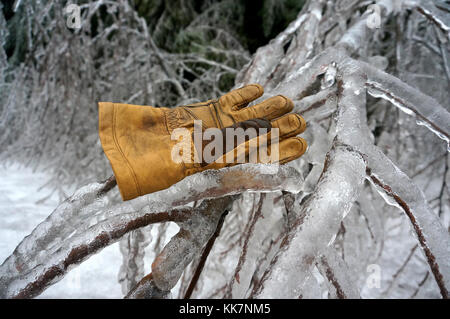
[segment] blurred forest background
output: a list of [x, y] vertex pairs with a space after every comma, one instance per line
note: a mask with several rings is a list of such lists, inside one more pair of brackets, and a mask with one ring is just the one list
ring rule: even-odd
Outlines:
[[0, 91], [0, 142], [2, 146], [0, 153], [3, 159], [12, 159], [34, 167], [43, 166], [55, 176], [49, 183], [65, 198], [63, 186], [68, 184], [78, 186], [94, 179], [106, 178], [111, 172], [99, 145], [97, 130], [97, 101], [108, 101], [168, 107], [215, 98], [225, 93], [233, 86], [236, 73], [250, 60], [251, 54], [283, 30], [296, 17], [305, 1], [299, 0], [235, 1], [231, 0], [150, 0], [108, 1], [76, 1], [81, 7], [81, 30], [69, 29], [66, 24], [68, 15], [63, 15], [67, 1], [3, 1], [0, 15], [1, 39], [0, 58], [0, 79], [2, 87]]

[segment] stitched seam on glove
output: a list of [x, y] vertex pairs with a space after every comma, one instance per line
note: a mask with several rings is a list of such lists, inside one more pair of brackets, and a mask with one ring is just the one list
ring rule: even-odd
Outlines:
[[168, 134], [171, 134], [171, 131], [169, 127], [168, 112], [169, 111], [165, 108], [162, 108], [163, 113], [164, 117], [164, 123], [167, 130]]
[[214, 109], [216, 121], [217, 122], [219, 128], [223, 128], [224, 126], [219, 116], [218, 110], [218, 106], [217, 104], [213, 102], [211, 108]]
[[219, 126], [218, 120], [215, 115], [212, 109], [213, 107], [214, 102], [210, 103], [207, 106], [208, 109], [214, 122], [217, 127]]
[[167, 125], [169, 129], [169, 133], [173, 133], [172, 132], [177, 126], [178, 121], [176, 113], [174, 109], [166, 109], [168, 110], [164, 110], [166, 115], [166, 119]]
[[241, 97], [243, 100], [244, 101], [240, 103], [233, 106], [232, 109], [234, 111], [239, 111], [241, 108], [241, 106], [246, 104], [250, 102], [248, 101], [253, 101], [259, 96], [260, 92], [260, 88], [254, 85], [248, 85], [250, 86], [254, 86], [258, 88], [258, 93], [255, 94], [255, 95], [248, 99], [246, 99], [238, 92], [237, 92]]
[[230, 114], [225, 112], [224, 111], [220, 106], [218, 109], [218, 111], [222, 114], [220, 115], [227, 116], [230, 120], [231, 118], [232, 123], [234, 124], [238, 123], [237, 122], [234, 117]]
[[183, 107], [193, 108], [207, 106], [212, 102], [205, 102], [205, 103], [194, 105], [193, 104], [189, 105], [190, 104], [186, 105], [180, 106]]
[[140, 197], [142, 194], [142, 192], [139, 184], [138, 183], [136, 175], [129, 162], [123, 153], [123, 152], [118, 142], [116, 134], [116, 128], [115, 130], [116, 124], [116, 113], [117, 115], [116, 108], [116, 104], [113, 104], [113, 121], [112, 126], [113, 136], [113, 140], [115, 145], [122, 157], [124, 161], [127, 165], [132, 175], [137, 189]]

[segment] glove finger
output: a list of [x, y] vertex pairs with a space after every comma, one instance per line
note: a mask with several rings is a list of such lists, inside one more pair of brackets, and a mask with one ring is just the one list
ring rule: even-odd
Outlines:
[[264, 90], [262, 86], [258, 84], [250, 84], [240, 88], [232, 91], [220, 97], [219, 102], [222, 108], [228, 108], [231, 110], [236, 111], [248, 105], [252, 101], [262, 96], [264, 92]]
[[[274, 144], [265, 143], [257, 149], [251, 148], [250, 154], [247, 158], [246, 162], [248, 162], [248, 158], [251, 162], [254, 162], [261, 163], [265, 164], [270, 163], [276, 163], [283, 164], [298, 158], [306, 152], [307, 148], [307, 142], [303, 138], [297, 137], [291, 137]], [[252, 155], [256, 151], [259, 153]]]
[[[307, 149], [307, 143], [304, 139], [297, 137], [291, 137], [273, 145], [269, 143], [263, 143], [263, 146], [255, 147], [259, 144], [254, 140], [269, 138], [269, 134], [265, 134], [244, 143], [221, 157], [216, 161], [208, 165], [203, 169], [218, 169], [244, 163], [263, 163], [261, 164], [276, 163], [283, 164], [296, 159], [303, 155]], [[274, 151], [278, 153], [273, 154]]]
[[254, 118], [263, 118], [268, 120], [272, 120], [292, 111], [294, 105], [291, 99], [281, 95], [279, 95], [270, 98], [256, 105], [244, 108], [236, 112], [235, 116], [237, 120], [242, 121]]
[[271, 122], [272, 128], [279, 128], [279, 135], [280, 141], [289, 137], [295, 136], [305, 131], [306, 127], [306, 121], [300, 115], [291, 113], [292, 114], [287, 114], [279, 118], [274, 120]]
[[283, 140], [279, 144], [279, 163], [282, 164], [289, 162], [298, 158], [306, 152], [307, 148], [307, 142], [303, 138], [297, 137], [293, 137]]

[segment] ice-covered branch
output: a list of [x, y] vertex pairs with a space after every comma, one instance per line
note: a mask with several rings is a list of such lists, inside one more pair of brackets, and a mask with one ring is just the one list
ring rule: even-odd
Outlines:
[[[385, 243], [392, 229], [385, 229], [384, 222], [392, 217], [379, 208], [383, 200], [404, 212], [431, 271], [418, 286], [434, 279], [443, 297], [448, 297], [450, 269], [449, 234], [427, 203], [424, 193], [399, 167], [407, 170], [415, 166], [419, 174], [430, 165], [430, 183], [440, 185], [432, 197], [439, 200], [443, 223], [448, 222], [446, 175], [449, 167], [426, 156], [435, 149], [428, 141], [428, 135], [416, 136], [408, 131], [413, 126], [382, 100], [367, 98], [366, 93], [391, 102], [448, 142], [450, 134], [450, 115], [443, 104], [448, 98], [444, 82], [450, 73], [447, 60], [449, 30], [444, 11], [428, 0], [380, 0], [381, 14], [380, 28], [367, 28], [371, 1], [353, 0], [321, 1], [308, 1], [295, 20], [269, 44], [257, 50], [250, 63], [237, 75], [236, 86], [252, 82], [264, 85], [267, 95], [283, 94], [295, 100], [294, 112], [303, 115], [309, 126], [302, 136], [309, 142], [308, 151], [290, 167], [247, 165], [194, 175], [166, 190], [113, 206], [103, 194], [115, 186], [114, 177], [106, 183], [95, 183], [82, 188], [61, 205], [22, 242], [0, 268], [0, 297], [32, 297], [59, 280], [73, 267], [108, 245], [150, 223], [175, 221], [181, 230], [157, 256], [150, 275], [144, 277], [128, 294], [127, 298], [167, 298], [182, 272], [184, 276], [178, 296], [252, 297], [321, 297], [324, 286], [312, 275], [318, 267], [331, 298], [358, 298], [365, 267], [371, 257], [380, 258], [386, 251]], [[17, 119], [1, 140], [7, 144], [21, 136], [20, 148], [7, 150], [6, 154], [50, 154], [54, 159], [46, 164], [57, 169], [59, 181], [88, 171], [100, 177], [106, 165], [100, 165], [95, 119], [81, 114], [96, 114], [94, 96], [140, 104], [167, 106], [195, 102], [223, 94], [223, 75], [234, 76], [249, 56], [233, 35], [208, 24], [219, 12], [215, 2], [186, 27], [189, 32], [216, 35], [216, 42], [191, 43], [196, 53], [171, 53], [170, 49], [161, 50], [156, 31], [126, 2], [96, 1], [91, 9], [83, 4], [83, 31], [69, 32], [64, 23], [46, 25], [47, 19], [33, 18], [33, 24], [38, 35], [36, 67], [27, 64], [11, 73], [12, 82], [0, 84], [13, 90], [2, 90], [4, 124]], [[124, 268], [132, 286], [143, 273], [142, 256], [139, 251], [140, 237], [129, 245], [130, 256]], [[104, 6], [109, 9], [117, 5], [117, 14], [107, 14], [112, 23], [99, 26], [95, 35], [87, 31], [94, 18], [102, 22], [100, 8]], [[236, 202], [221, 229], [224, 213], [235, 195], [244, 192], [279, 192], [274, 194], [245, 194]], [[24, 120], [15, 105], [25, 105], [34, 112]], [[159, 253], [166, 238], [163, 227], [154, 250]], [[364, 179], [372, 183], [373, 188], [358, 197]], [[100, 58], [79, 58], [87, 48]], [[398, 73], [394, 76], [377, 69], [376, 60], [385, 62], [380, 69]], [[62, 7], [55, 2], [46, 7], [58, 13]], [[62, 161], [54, 146], [68, 151]], [[78, 112], [80, 106], [94, 105], [90, 112]], [[420, 92], [437, 92], [434, 99]], [[402, 157], [418, 157], [406, 163]], [[343, 219], [356, 199], [349, 217]], [[374, 189], [383, 197], [371, 196]], [[414, 9], [413, 14], [405, 13], [404, 9]], [[398, 167], [383, 152], [398, 162]], [[307, 177], [303, 183], [299, 171]], [[410, 174], [417, 182], [421, 177]], [[183, 206], [195, 201], [194, 207]]]
[[382, 71], [377, 69], [366, 63], [358, 61], [352, 61], [352, 65], [358, 65], [367, 76], [367, 81], [368, 93], [375, 97], [386, 99], [406, 113], [416, 117], [417, 124], [424, 125], [438, 136], [449, 144], [448, 149], [450, 152], [450, 113], [435, 99], [424, 94], [395, 77]]
[[352, 204], [357, 198], [360, 189], [363, 183], [365, 171], [365, 160], [360, 153], [347, 146], [335, 141], [334, 146], [327, 156], [324, 170], [314, 193], [302, 208], [301, 218], [297, 220], [288, 236], [282, 242], [280, 251], [271, 263], [270, 267], [263, 277], [259, 286], [255, 287], [252, 297], [261, 298], [296, 298], [302, 293], [302, 287], [310, 275], [310, 271], [314, 264], [315, 258], [323, 252], [334, 240], [342, 220], [351, 208]]
[[[14, 252], [0, 267], [1, 280], [0, 285], [2, 297], [32, 297], [37, 295], [49, 285], [61, 279], [70, 268], [79, 263], [106, 246], [112, 244], [130, 231], [153, 223], [170, 221], [181, 222], [195, 216], [190, 208], [175, 208], [196, 200], [236, 194], [246, 190], [260, 191], [287, 190], [295, 192], [298, 188], [298, 180], [302, 177], [295, 169], [283, 166], [271, 165], [244, 164], [235, 167], [214, 171], [208, 171], [188, 177], [171, 188], [110, 207], [106, 207], [104, 202], [94, 202], [105, 189], [105, 184], [94, 183], [81, 189], [62, 204], [19, 245]], [[67, 224], [68, 217], [71, 222]]]
[[[376, 185], [378, 190], [389, 204], [397, 206], [405, 212], [409, 219], [432, 272], [444, 298], [448, 297], [448, 287], [450, 287], [450, 236], [441, 223], [438, 216], [431, 210], [423, 193], [414, 182], [409, 179], [384, 153], [371, 142], [366, 121], [365, 110], [363, 104], [365, 99], [364, 80], [366, 75], [360, 70], [356, 70], [351, 62], [346, 65], [342, 65], [342, 70], [344, 74], [339, 97], [339, 118], [337, 127], [338, 135], [343, 142], [351, 145], [367, 156], [367, 178]], [[348, 124], [352, 124], [353, 129], [349, 131]]]
[[0, 282], [0, 295], [4, 296], [8, 296], [8, 286], [7, 282], [13, 277], [23, 275], [23, 273], [31, 270], [40, 265], [40, 256], [42, 251], [47, 251], [72, 232], [76, 231], [76, 223], [67, 223], [67, 221], [74, 221], [85, 218], [88, 213], [86, 213], [87, 208], [92, 207], [96, 207], [97, 201], [104, 205], [103, 196], [116, 185], [116, 181], [113, 176], [104, 182], [100, 183], [93, 183], [79, 189], [69, 198], [61, 204], [58, 207], [47, 219], [37, 226], [29, 236], [25, 237], [22, 241], [16, 248], [11, 256], [7, 258], [0, 268], [1, 277]]
[[426, 0], [419, 0], [414, 6], [417, 11], [428, 19], [433, 23], [444, 33], [448, 40], [450, 40], [450, 26], [448, 25], [448, 21], [446, 17], [443, 17], [441, 12], [435, 7], [434, 1]]
[[195, 269], [195, 271], [191, 279], [188, 287], [184, 296], [185, 299], [189, 299], [194, 291], [198, 282], [200, 276], [204, 268], [207, 259], [213, 247], [216, 240], [220, 234], [221, 229], [222, 229], [225, 218], [229, 211], [225, 211], [221, 216], [214, 233], [211, 237], [203, 250], [200, 260]]
[[[10, 260], [16, 256], [9, 257], [7, 261], [1, 266], [2, 277], [0, 282], [2, 295], [5, 298], [31, 298], [37, 296], [50, 285], [60, 280], [74, 266], [80, 263], [103, 248], [115, 242], [127, 233], [138, 228], [146, 226], [153, 223], [183, 219], [189, 213], [188, 209], [176, 209], [169, 212], [161, 212], [145, 215], [140, 218], [136, 218], [128, 222], [122, 222], [108, 223], [108, 225], [99, 224], [92, 227], [90, 234], [86, 234], [88, 238], [84, 238], [83, 234], [77, 236], [68, 243], [66, 239], [60, 247], [56, 242], [56, 247], [52, 247], [53, 256], [45, 261], [41, 261], [38, 265], [33, 268], [29, 268], [24, 264], [18, 264], [16, 260]], [[14, 272], [10, 267], [16, 267]], [[110, 228], [108, 231], [102, 228]]]
[[145, 248], [151, 243], [151, 226], [149, 227], [137, 229], [128, 233], [120, 240], [119, 245], [122, 256], [122, 264], [119, 273], [119, 282], [122, 287], [122, 292], [125, 294], [129, 292], [131, 288], [135, 286], [141, 278], [145, 276], [144, 267]]
[[184, 222], [180, 223], [180, 230], [170, 241], [156, 258], [152, 265], [152, 269], [153, 281], [158, 288], [164, 291], [168, 291], [173, 288], [181, 276], [186, 267], [190, 264], [192, 260], [198, 256], [216, 230], [220, 219], [225, 210], [229, 209], [234, 197], [227, 196], [217, 199], [204, 201], [199, 207], [194, 209], [191, 217]]
[[248, 289], [249, 289], [252, 277], [250, 274], [254, 272], [255, 266], [255, 256], [248, 256], [248, 249], [249, 243], [254, 237], [255, 225], [260, 218], [262, 218], [262, 207], [264, 203], [265, 197], [263, 193], [256, 207], [254, 207], [254, 212], [250, 221], [248, 229], [245, 235], [242, 251], [230, 282], [229, 282], [225, 296], [225, 298], [242, 298]]
[[[429, 208], [423, 195], [411, 181], [405, 176], [402, 179], [405, 184], [400, 185], [398, 178], [394, 182], [394, 187], [381, 180], [368, 167], [367, 175], [375, 186], [386, 199], [387, 202], [402, 209], [409, 219], [416, 236], [423, 251], [432, 273], [440, 290], [442, 296], [445, 300], [449, 298], [450, 276], [450, 242], [448, 233], [440, 222], [438, 217]], [[414, 194], [414, 191], [419, 192], [419, 194]], [[399, 177], [399, 171], [396, 177]], [[410, 188], [405, 187], [406, 184]]]
[[330, 294], [335, 298], [342, 299], [356, 299], [360, 298], [359, 293], [356, 287], [356, 283], [353, 283], [349, 275], [351, 271], [343, 259], [336, 253], [335, 249], [327, 248], [324, 253], [316, 259], [316, 265], [321, 274], [327, 279]]
[[153, 272], [145, 277], [127, 294], [126, 298], [131, 299], [143, 299], [166, 298], [186, 267], [200, 252], [204, 247], [200, 261], [186, 293], [185, 298], [190, 298], [200, 275], [209, 253], [219, 233], [228, 209], [233, 200], [232, 196], [205, 201], [197, 208], [193, 209], [193, 216], [187, 221], [180, 223], [181, 229], [170, 241], [156, 258], [152, 265]]
[[158, 288], [154, 283], [152, 274], [149, 274], [141, 279], [137, 285], [132, 289], [130, 291], [125, 297], [125, 299], [170, 299], [171, 295], [170, 291], [163, 291]]
[[332, 114], [336, 109], [337, 100], [336, 95], [336, 85], [326, 88], [313, 95], [308, 96], [296, 102], [294, 107], [293, 112], [299, 114], [308, 119], [308, 122], [316, 120], [317, 121], [323, 118]]

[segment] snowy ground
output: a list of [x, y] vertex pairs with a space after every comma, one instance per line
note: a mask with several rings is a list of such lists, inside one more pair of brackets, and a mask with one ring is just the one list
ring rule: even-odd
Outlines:
[[[16, 165], [7, 167], [0, 166], [0, 260], [1, 264], [12, 252], [18, 243], [27, 235], [56, 208], [58, 201], [57, 196], [52, 196], [43, 202], [39, 201], [50, 193], [49, 189], [38, 190], [48, 178], [44, 173], [34, 172], [28, 168], [23, 168]], [[119, 298], [123, 297], [117, 278], [122, 258], [119, 249], [118, 242], [106, 248], [73, 270], [62, 280], [45, 291], [39, 298]]]

